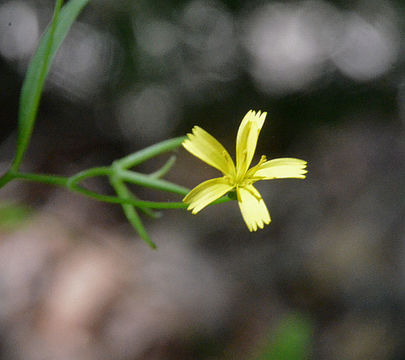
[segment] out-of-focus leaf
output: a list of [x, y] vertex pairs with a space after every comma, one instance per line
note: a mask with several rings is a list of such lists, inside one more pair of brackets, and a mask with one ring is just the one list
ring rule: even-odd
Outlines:
[[25, 223], [29, 218], [33, 211], [29, 207], [19, 204], [15, 204], [9, 203], [11, 204], [0, 204], [0, 229], [7, 230], [12, 230], [17, 228]]
[[18, 125], [19, 126], [18, 133], [17, 149], [15, 158], [12, 166], [13, 170], [17, 170], [21, 162], [29, 142], [37, 113], [43, 87], [51, 65], [56, 53], [67, 34], [70, 28], [82, 9], [88, 2], [88, 0], [70, 0], [62, 9], [59, 14], [58, 7], [56, 7], [54, 19], [40, 40], [38, 47], [29, 65], [24, 81], [20, 97]]
[[270, 334], [270, 337], [268, 341], [261, 350], [255, 360], [308, 360], [310, 357], [310, 353], [312, 341], [312, 334], [313, 330], [311, 321], [302, 315], [290, 315], [282, 320], [278, 328]]

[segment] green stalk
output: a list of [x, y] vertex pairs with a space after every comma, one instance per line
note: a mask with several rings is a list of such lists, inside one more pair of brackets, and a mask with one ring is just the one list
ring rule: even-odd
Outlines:
[[118, 204], [129, 204], [140, 208], [161, 209], [176, 209], [185, 208], [188, 206], [182, 202], [159, 202], [139, 200], [133, 199], [129, 197], [119, 197], [107, 195], [100, 194], [88, 189], [86, 189], [76, 185], [75, 185], [69, 189], [74, 192], [76, 192], [99, 201], [104, 202]]
[[165, 180], [160, 179], [152, 178], [150, 176], [138, 173], [131, 171], [118, 169], [117, 173], [121, 179], [134, 184], [142, 186], [169, 192], [175, 193], [180, 195], [185, 196], [190, 190], [184, 187], [170, 182]]
[[170, 139], [151, 146], [136, 152], [120, 159], [115, 161], [115, 164], [119, 167], [125, 169], [131, 168], [142, 163], [147, 160], [161, 154], [165, 152], [171, 151], [179, 147], [186, 137], [178, 137], [176, 138]]
[[110, 176], [113, 174], [113, 170], [109, 167], [95, 167], [80, 172], [70, 177], [68, 182], [68, 186], [70, 187], [74, 186], [88, 178], [96, 177], [101, 176]]
[[26, 180], [29, 181], [36, 182], [53, 185], [58, 186], [67, 187], [68, 180], [69, 178], [63, 176], [51, 175], [40, 174], [28, 173], [16, 172], [15, 174], [11, 173], [14, 179]]
[[14, 179], [13, 175], [9, 172], [8, 172], [4, 174], [0, 177], [0, 189], [6, 185], [9, 182]]

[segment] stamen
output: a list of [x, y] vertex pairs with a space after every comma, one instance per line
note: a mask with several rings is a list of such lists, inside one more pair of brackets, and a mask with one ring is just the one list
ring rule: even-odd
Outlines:
[[267, 161], [267, 159], [265, 155], [262, 155], [260, 160], [259, 163], [250, 169], [248, 171], [245, 177], [256, 181], [262, 179], [259, 177], [255, 177], [254, 175], [261, 165]]
[[263, 163], [267, 161], [267, 159], [265, 155], [262, 155], [258, 164], [256, 165], [259, 166], [263, 164]]

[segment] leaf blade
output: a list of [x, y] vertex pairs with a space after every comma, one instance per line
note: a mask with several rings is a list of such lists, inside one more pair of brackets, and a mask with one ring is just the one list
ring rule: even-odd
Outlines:
[[17, 171], [21, 163], [31, 137], [45, 81], [49, 73], [50, 68], [56, 54], [74, 21], [89, 0], [72, 0], [60, 9], [63, 0], [57, 0], [53, 20], [41, 38], [36, 51], [30, 62], [23, 84], [20, 97], [18, 121], [18, 134], [16, 154], [11, 167], [12, 171]]

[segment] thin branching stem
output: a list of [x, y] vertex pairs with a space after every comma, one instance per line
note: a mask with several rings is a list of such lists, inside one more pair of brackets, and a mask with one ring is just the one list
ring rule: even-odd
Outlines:
[[141, 150], [115, 161], [117, 166], [123, 169], [128, 169], [145, 162], [145, 161], [163, 153], [171, 151], [179, 147], [186, 137], [183, 136], [167, 140], [153, 145]]

